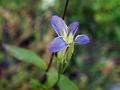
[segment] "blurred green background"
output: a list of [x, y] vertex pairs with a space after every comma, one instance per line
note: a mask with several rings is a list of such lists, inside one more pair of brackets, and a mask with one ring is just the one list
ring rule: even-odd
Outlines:
[[[74, 54], [71, 61], [71, 65], [66, 69], [65, 73], [70, 79], [74, 81], [79, 88], [79, 90], [120, 90], [120, 71], [119, 67], [120, 61], [120, 1], [118, 0], [70, 0], [65, 18], [65, 20], [68, 25], [74, 21], [80, 21], [80, 27], [77, 34], [86, 34], [90, 37], [91, 41], [88, 45], [76, 45]], [[64, 8], [65, 0], [0, 0], [0, 90], [34, 90], [32, 86], [30, 85], [29, 80], [30, 78], [34, 78], [38, 79], [42, 76], [42, 72], [40, 73], [39, 69], [28, 63], [22, 62], [11, 56], [5, 52], [2, 46], [3, 44], [7, 44], [19, 47], [26, 48], [36, 53], [47, 63], [49, 62], [50, 54], [47, 49], [47, 46], [56, 34], [55, 34], [50, 25], [50, 16], [55, 15], [62, 16]]]

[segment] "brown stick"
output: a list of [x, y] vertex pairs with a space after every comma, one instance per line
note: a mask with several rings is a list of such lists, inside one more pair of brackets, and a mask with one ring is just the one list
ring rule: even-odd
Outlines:
[[64, 19], [66, 14], [69, 1], [70, 0], [66, 0], [66, 4], [65, 5], [63, 14], [62, 18]]
[[52, 53], [50, 60], [50, 61], [46, 70], [46, 72], [48, 72], [52, 64], [54, 53]]

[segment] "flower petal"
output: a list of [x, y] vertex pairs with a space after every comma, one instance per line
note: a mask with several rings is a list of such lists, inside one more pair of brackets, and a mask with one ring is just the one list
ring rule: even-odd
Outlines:
[[80, 34], [82, 35], [78, 35], [75, 39], [74, 42], [77, 43], [82, 44], [86, 44], [90, 42], [90, 40], [88, 36], [84, 34]]
[[48, 48], [49, 52], [57, 52], [63, 49], [68, 47], [68, 46], [61, 36], [56, 38], [48, 45]]
[[75, 35], [79, 27], [79, 22], [74, 22], [70, 24], [68, 28], [69, 29], [69, 33], [73, 33], [71, 34]]
[[58, 35], [58, 36], [62, 36], [64, 32], [65, 33], [68, 33], [67, 26], [64, 21], [63, 21], [61, 17], [56, 16], [52, 16], [51, 19], [51, 24], [55, 31]]

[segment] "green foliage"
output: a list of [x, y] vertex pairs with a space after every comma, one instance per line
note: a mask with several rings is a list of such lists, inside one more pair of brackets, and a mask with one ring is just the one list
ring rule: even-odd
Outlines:
[[[60, 76], [60, 80], [58, 85], [59, 85], [60, 90], [79, 90], [76, 84], [64, 75], [62, 73]], [[48, 73], [47, 76], [48, 74], [48, 79], [46, 83], [44, 83], [46, 84], [42, 86], [44, 86], [45, 90], [50, 90], [50, 88], [54, 86], [58, 79], [58, 74], [56, 70], [55, 69], [51, 69]]]
[[[57, 77], [57, 71], [55, 69], [51, 69], [48, 73], [47, 76], [48, 74], [48, 79], [46, 83], [44, 85], [38, 82], [40, 81], [33, 79], [30, 80], [30, 83], [34, 89], [39, 89], [43, 88], [45, 90], [51, 90], [51, 89], [56, 83], [58, 78]], [[76, 84], [74, 83], [69, 79], [65, 76], [63, 75], [61, 75], [59, 85], [58, 83], [60, 90], [68, 90], [66, 89], [71, 90], [79, 90]]]
[[120, 26], [116, 26], [118, 27], [115, 27], [115, 35], [118, 41], [120, 42]]
[[[36, 54], [28, 50], [21, 48], [11, 46], [5, 45], [5, 48], [8, 53], [22, 61], [24, 61], [32, 64], [44, 70], [46, 69], [46, 65], [43, 61], [43, 60], [39, 58]], [[72, 82], [66, 77], [62, 75], [60, 81], [59, 85], [61, 89], [61, 90], [65, 90], [69, 88], [69, 90], [78, 90], [76, 85]], [[46, 83], [43, 87], [47, 89], [52, 87], [56, 82], [58, 78], [57, 77], [58, 75], [56, 70], [54, 69], [52, 69], [48, 72], [47, 76], [48, 74], [48, 79]], [[40, 85], [37, 81], [32, 79], [30, 82], [33, 86], [35, 88], [41, 87], [40, 86]], [[65, 88], [64, 86], [65, 84]]]
[[5, 45], [5, 48], [7, 52], [16, 58], [22, 61], [24, 61], [32, 64], [40, 68], [41, 69], [45, 70], [47, 66], [46, 65], [44, 61], [34, 53], [33, 52], [26, 49], [15, 47], [7, 45]]
[[49, 72], [47, 74], [48, 78], [47, 81], [44, 86], [46, 89], [51, 89], [49, 88], [53, 87], [56, 82], [58, 78], [58, 76], [57, 71], [53, 68], [51, 68]]
[[[66, 23], [68, 24], [73, 21], [80, 21], [80, 27], [78, 31], [79, 34], [83, 33], [89, 35], [91, 40], [90, 44], [85, 46], [83, 45], [75, 46], [75, 52], [70, 64], [71, 64], [65, 72], [75, 80], [79, 85], [79, 90], [105, 90], [109, 86], [114, 83], [119, 82], [119, 69], [114, 68], [115, 66], [119, 66], [120, 52], [120, 1], [118, 0], [70, 0], [65, 18]], [[52, 7], [48, 7], [50, 3], [45, 0], [4, 0], [0, 0], [0, 44], [3, 42], [9, 44], [16, 46], [20, 46], [28, 48], [36, 52], [45, 59], [49, 61], [49, 55], [46, 49], [47, 45], [52, 39], [54, 35], [52, 30], [49, 28], [50, 24], [50, 16], [55, 15], [62, 16], [65, 2], [65, 0], [55, 0]], [[5, 54], [1, 47], [3, 45], [0, 45], [0, 90], [35, 90], [41, 87], [38, 78], [41, 78], [43, 72], [39, 71], [39, 68], [41, 69], [46, 70], [46, 63], [42, 59], [32, 52], [28, 50], [15, 47], [9, 45], [7, 51], [9, 54]], [[43, 88], [50, 88], [55, 82], [57, 78], [57, 71], [51, 70], [48, 74], [48, 80]], [[73, 83], [72, 81], [68, 82], [68, 78], [61, 78], [60, 83], [61, 83], [60, 88], [64, 90], [68, 90], [72, 88], [70, 82]], [[16, 58], [22, 61], [29, 62], [27, 63], [33, 64], [38, 67], [38, 68], [28, 69], [29, 64], [16, 64], [14, 58], [8, 58], [8, 55], [10, 54]], [[37, 79], [30, 82], [32, 83], [31, 87], [37, 87], [35, 88], [29, 88], [29, 85], [26, 85], [28, 79], [33, 78]], [[46, 9], [41, 8], [43, 4], [43, 1], [46, 1]], [[60, 58], [64, 57], [65, 52], [61, 52]], [[53, 60], [56, 61], [58, 60], [63, 62], [65, 60], [57, 59]], [[112, 66], [109, 62], [115, 63]], [[69, 54], [67, 58], [72, 58]], [[112, 71], [118, 70], [116, 73]], [[111, 75], [109, 72], [112, 72], [112, 76]], [[68, 59], [67, 63], [68, 65], [68, 61], [71, 59]], [[28, 88], [22, 88], [26, 86]], [[53, 0], [48, 0], [49, 2]], [[21, 70], [18, 68], [22, 68]]]
[[60, 90], [79, 90], [77, 86], [70, 80], [68, 79], [69, 78], [63, 75], [61, 75], [60, 82], [59, 81]]
[[74, 44], [73, 42], [70, 46], [70, 47], [58, 52], [57, 55], [58, 56], [55, 56], [56, 61], [57, 65], [57, 68], [59, 73], [63, 73], [70, 63], [70, 61], [74, 52]]
[[31, 78], [30, 83], [32, 88], [36, 89], [40, 89], [42, 85], [40, 84], [38, 80], [32, 79]]

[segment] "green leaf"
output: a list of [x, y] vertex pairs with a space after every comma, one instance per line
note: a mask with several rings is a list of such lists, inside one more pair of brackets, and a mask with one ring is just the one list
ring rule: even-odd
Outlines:
[[51, 89], [49, 88], [53, 87], [53, 85], [57, 82], [58, 76], [58, 75], [57, 71], [53, 68], [52, 67], [48, 73], [47, 72], [48, 78], [48, 79], [46, 83], [45, 84], [46, 89]]
[[31, 78], [30, 83], [32, 88], [37, 89], [41, 88], [42, 85], [40, 84], [38, 80], [32, 79]]
[[[57, 58], [62, 61], [59, 61], [59, 62], [63, 63], [63, 62], [65, 59], [67, 63], [68, 62], [70, 61], [74, 51], [74, 43], [72, 43], [68, 49], [64, 49], [58, 52], [57, 54]], [[66, 50], [67, 50], [67, 51], [66, 52]], [[66, 55], [66, 53], [67, 53], [67, 54]]]
[[44, 61], [40, 58], [37, 56], [39, 55], [37, 55], [33, 52], [26, 49], [15, 47], [7, 45], [5, 45], [5, 48], [7, 52], [16, 58], [22, 61], [24, 61], [32, 64], [40, 68], [41, 69], [45, 70], [47, 66], [46, 65]]
[[60, 90], [79, 90], [77, 86], [69, 79], [65, 76], [63, 75], [62, 74], [60, 80], [59, 84]]
[[[60, 78], [59, 84], [58, 84], [60, 88], [60, 90], [79, 90], [77, 86], [69, 79], [65, 76], [63, 75], [61, 75]], [[52, 90], [50, 89], [54, 86], [58, 79], [58, 74], [56, 70], [57, 69], [52, 68], [48, 73], [47, 76], [48, 74], [48, 79], [44, 86], [45, 88], [45, 90]]]
[[57, 71], [58, 69], [59, 73], [63, 73], [70, 63], [74, 50], [74, 44], [73, 42], [70, 46], [70, 47], [58, 52], [57, 55], [57, 57], [55, 57], [57, 65]]
[[67, 54], [66, 58], [68, 62], [69, 63], [71, 59], [74, 52], [74, 43], [72, 43], [70, 47], [68, 49], [68, 56]]

